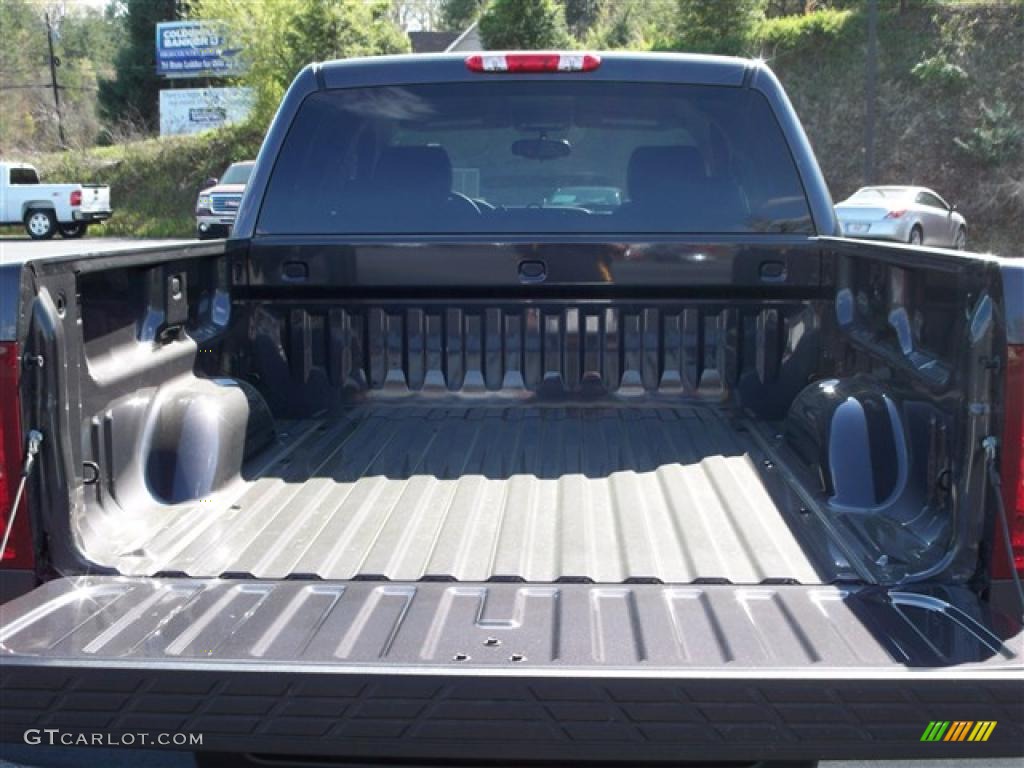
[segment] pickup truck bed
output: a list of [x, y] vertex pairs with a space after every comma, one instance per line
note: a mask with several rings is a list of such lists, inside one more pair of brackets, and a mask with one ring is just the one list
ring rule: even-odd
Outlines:
[[[205, 733], [204, 749], [364, 757], [667, 760], [696, 755], [737, 760], [1015, 754], [1021, 742], [1021, 623], [992, 610], [960, 577], [918, 574], [969, 572], [970, 553], [957, 548], [946, 496], [925, 491], [954, 459], [937, 425], [962, 419], [960, 398], [934, 396], [960, 382], [961, 330], [935, 337], [935, 346], [906, 354], [877, 318], [890, 317], [889, 299], [875, 293], [845, 327], [830, 323], [835, 296], [873, 281], [901, 281], [912, 298], [926, 280], [930, 303], [906, 306], [961, 328], [968, 294], [1000, 296], [1000, 261], [820, 238], [809, 250], [722, 248], [712, 274], [653, 260], [640, 264], [643, 279], [668, 284], [672, 299], [635, 287], [568, 301], [542, 292], [530, 299], [423, 298], [362, 279], [361, 297], [297, 292], [272, 277], [233, 290], [230, 309], [217, 298], [237, 252], [218, 244], [29, 263], [22, 274], [34, 317], [25, 354], [66, 360], [25, 374], [53, 391], [78, 391], [67, 410], [30, 405], [31, 419], [51, 436], [73, 424], [79, 444], [43, 443], [47, 474], [70, 447], [82, 472], [70, 507], [47, 491], [59, 482], [42, 474], [34, 498], [52, 498], [44, 517], [50, 564], [66, 575], [2, 607], [4, 738], [16, 738], [24, 727], [180, 730]], [[881, 367], [905, 414], [895, 434], [877, 420], [866, 427], [882, 445], [897, 438], [914, 453], [861, 450], [857, 428], [825, 459], [812, 414], [825, 413], [825, 431], [841, 429], [834, 409], [851, 400], [872, 408], [874, 390], [860, 378]], [[958, 719], [1000, 723], [986, 743], [936, 746], [919, 740], [929, 721]], [[508, 245], [474, 247], [479, 271], [439, 265], [424, 281], [503, 281]], [[758, 262], [785, 262], [790, 286], [715, 296], [717, 274], [756, 275]], [[189, 287], [187, 332], [160, 329], [176, 311], [165, 287], [175, 278]], [[878, 476], [877, 499], [851, 509], [843, 474]], [[403, 249], [369, 244], [345, 258], [380, 265], [409, 258]], [[573, 246], [549, 245], [539, 255], [555, 265]], [[278, 251], [253, 249], [246, 257], [274, 265]], [[814, 372], [844, 360], [843, 381]], [[77, 296], [53, 326], [58, 296]], [[630, 280], [637, 262], [612, 264]]]
[[572, 581], [692, 583], [696, 581], [829, 583], [839, 574], [819, 527], [799, 513], [799, 495], [778, 481], [774, 499], [764, 484], [775, 459], [750, 426], [716, 408], [663, 405], [445, 406], [391, 404], [359, 405], [337, 418], [281, 422], [284, 441], [242, 471], [243, 479], [212, 499], [157, 508], [129, 528], [113, 517], [96, 526], [95, 536], [106, 548], [92, 552], [94, 560], [126, 574], [244, 575], [261, 579], [300, 575], [325, 579]]
[[[1019, 508], [1024, 269], [1007, 258], [835, 238], [835, 216], [813, 157], [780, 87], [763, 64], [711, 57], [610, 55], [600, 61], [571, 55], [560, 72], [498, 73], [503, 61], [441, 56], [350, 61], [304, 70], [292, 87], [262, 148], [230, 241], [35, 261], [0, 268], [0, 295], [11, 296], [0, 351], [5, 470], [16, 475], [29, 429], [44, 436], [12, 542], [31, 591], [0, 607], [0, 738], [21, 740], [25, 728], [203, 733], [202, 749], [399, 764], [791, 760], [1019, 756], [1024, 742], [1024, 633], [1017, 607], [1008, 616], [993, 597], [1001, 543], [997, 472], [1003, 472], [1010, 520]], [[551, 190], [611, 184], [629, 198], [615, 209], [547, 206]], [[932, 741], [934, 722], [984, 724], [986, 739]]]

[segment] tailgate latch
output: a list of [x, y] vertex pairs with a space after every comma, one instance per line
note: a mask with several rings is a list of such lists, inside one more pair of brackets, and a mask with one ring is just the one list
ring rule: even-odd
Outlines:
[[185, 273], [173, 273], [165, 277], [164, 306], [164, 322], [159, 334], [159, 340], [167, 342], [175, 339], [188, 320], [187, 280]]

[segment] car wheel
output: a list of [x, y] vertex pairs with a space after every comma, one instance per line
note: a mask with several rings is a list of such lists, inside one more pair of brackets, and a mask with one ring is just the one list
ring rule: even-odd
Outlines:
[[52, 238], [57, 230], [57, 222], [56, 217], [53, 211], [48, 209], [35, 209], [27, 212], [24, 221], [24, 226], [29, 237], [35, 240], [44, 240]]
[[60, 224], [59, 229], [61, 236], [66, 239], [75, 239], [83, 237], [86, 233], [88, 228], [88, 225], [84, 223], [72, 223], [70, 224]]
[[967, 235], [965, 227], [960, 227], [954, 241], [954, 248], [957, 250], [965, 250], [967, 243]]
[[909, 243], [913, 245], [922, 245], [924, 241], [923, 238], [923, 232], [921, 228], [915, 225], [910, 232]]

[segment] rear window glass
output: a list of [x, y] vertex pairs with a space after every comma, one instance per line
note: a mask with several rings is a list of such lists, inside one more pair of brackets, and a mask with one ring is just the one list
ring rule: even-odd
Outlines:
[[874, 201], [876, 202], [889, 199], [893, 200], [897, 200], [905, 198], [909, 195], [909, 190], [902, 188], [890, 188], [886, 189], [874, 188], [865, 188], [857, 191], [850, 199], [854, 200], [867, 202]]
[[34, 169], [28, 168], [10, 168], [10, 184], [15, 185], [35, 185], [39, 183], [38, 175]]
[[499, 81], [491, 78], [485, 82], [378, 87], [320, 92], [307, 98], [295, 118], [273, 169], [256, 229], [259, 234], [630, 233], [811, 233], [812, 227], [806, 199], [788, 147], [764, 97], [748, 89], [651, 83]]

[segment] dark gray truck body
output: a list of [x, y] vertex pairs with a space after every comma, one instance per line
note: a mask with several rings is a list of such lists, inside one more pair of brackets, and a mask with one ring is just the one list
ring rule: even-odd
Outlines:
[[[1024, 652], [1019, 615], [992, 607], [989, 571], [995, 520], [980, 441], [1001, 434], [1005, 382], [996, 360], [1024, 340], [1024, 270], [1008, 259], [836, 239], [831, 203], [805, 137], [778, 83], [764, 67], [745, 61], [679, 56], [608, 56], [595, 73], [504, 76], [523, 81], [580, 78], [756, 89], [767, 99], [797, 164], [815, 234], [278, 236], [257, 232], [261, 202], [292, 120], [306, 97], [329, 89], [471, 80], [461, 57], [401, 57], [330, 64], [305, 69], [288, 93], [262, 149], [231, 240], [222, 243], [48, 260], [1, 267], [2, 330], [25, 357], [47, 361], [20, 374], [22, 425], [47, 435], [29, 494], [38, 587], [1, 607], [0, 734], [17, 741], [28, 727], [73, 732], [202, 732], [204, 750], [396, 759], [647, 761], [1011, 756], [1024, 752]], [[998, 722], [985, 742], [921, 741], [931, 721]]]

